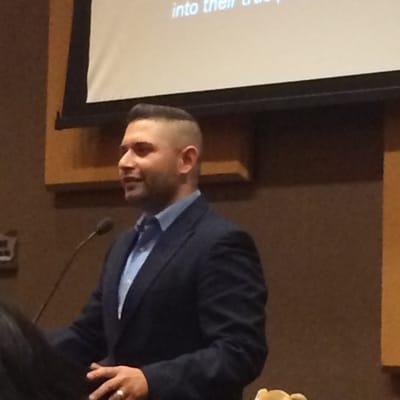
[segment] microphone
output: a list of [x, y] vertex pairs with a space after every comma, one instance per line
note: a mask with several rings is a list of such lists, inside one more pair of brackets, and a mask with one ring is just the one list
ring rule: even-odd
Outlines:
[[114, 225], [114, 224], [113, 220], [109, 217], [106, 217], [101, 220], [100, 220], [96, 226], [96, 231], [95, 229], [96, 234], [101, 235], [107, 233], [113, 229]]
[[36, 325], [50, 302], [54, 296], [57, 290], [80, 250], [84, 246], [94, 237], [97, 235], [102, 235], [112, 230], [114, 226], [113, 220], [109, 217], [105, 217], [98, 222], [95, 230], [88, 235], [88, 237], [78, 244], [75, 249], [72, 255], [67, 262], [61, 272], [58, 278], [52, 288], [49, 294], [41, 306], [39, 310], [33, 320], [33, 323]]

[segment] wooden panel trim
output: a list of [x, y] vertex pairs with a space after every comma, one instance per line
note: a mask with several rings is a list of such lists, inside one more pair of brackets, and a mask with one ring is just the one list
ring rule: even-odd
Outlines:
[[381, 361], [383, 366], [390, 367], [400, 367], [400, 103], [389, 105], [386, 110], [384, 140], [385, 140], [384, 163], [383, 192], [383, 243], [382, 288], [381, 346]]

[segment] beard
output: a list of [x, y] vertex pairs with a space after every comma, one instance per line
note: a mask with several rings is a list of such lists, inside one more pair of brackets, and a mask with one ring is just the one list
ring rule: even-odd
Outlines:
[[140, 181], [133, 184], [128, 184], [124, 186], [125, 194], [125, 198], [128, 203], [148, 213], [155, 214], [161, 211], [175, 201], [178, 197], [181, 181], [178, 175], [174, 175], [165, 173], [163, 174], [150, 174], [146, 176]]

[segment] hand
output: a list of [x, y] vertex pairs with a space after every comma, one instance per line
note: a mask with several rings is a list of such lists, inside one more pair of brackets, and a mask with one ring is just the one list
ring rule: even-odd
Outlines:
[[[91, 366], [92, 371], [87, 374], [87, 378], [92, 381], [98, 379], [105, 379], [106, 381], [93, 392], [89, 397], [90, 400], [98, 400], [103, 396], [108, 395], [110, 400], [139, 400], [146, 399], [148, 394], [148, 386], [146, 378], [140, 369], [125, 366], [105, 367], [99, 365], [94, 362]], [[117, 391], [122, 391], [122, 393], [117, 394]]]

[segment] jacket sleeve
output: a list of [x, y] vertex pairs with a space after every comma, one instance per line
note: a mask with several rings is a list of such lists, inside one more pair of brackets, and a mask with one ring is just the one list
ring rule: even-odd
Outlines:
[[65, 357], [84, 366], [88, 366], [91, 362], [100, 360], [106, 356], [106, 343], [104, 335], [103, 324], [101, 299], [102, 295], [100, 282], [98, 286], [94, 291], [78, 318], [74, 321], [72, 325], [68, 327], [59, 329], [53, 332], [48, 335], [50, 342], [56, 349], [60, 353]]
[[226, 398], [235, 398], [245, 386], [258, 376], [264, 364], [267, 352], [265, 337], [265, 307], [267, 293], [258, 255], [252, 239], [243, 231], [231, 231], [218, 239], [202, 256], [197, 266], [197, 302], [199, 323], [203, 337], [204, 346], [193, 353], [184, 354], [174, 359], [145, 366], [142, 370], [148, 382], [150, 399], [181, 399], [192, 400]]
[[[103, 305], [102, 307], [104, 268], [96, 287], [90, 297], [77, 319], [68, 327], [58, 329], [52, 332], [47, 334], [50, 344], [52, 344], [58, 352], [68, 359], [83, 366], [88, 366], [94, 361], [98, 361], [104, 358], [107, 353], [107, 347], [103, 322]], [[105, 261], [107, 261], [110, 251], [109, 249]]]

